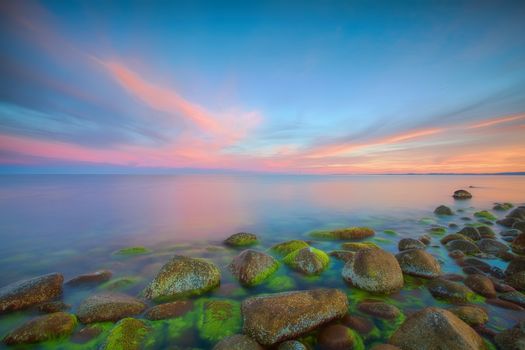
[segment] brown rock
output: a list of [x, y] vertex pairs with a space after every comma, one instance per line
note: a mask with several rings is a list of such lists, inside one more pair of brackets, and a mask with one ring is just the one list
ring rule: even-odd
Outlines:
[[485, 324], [488, 320], [489, 317], [485, 309], [478, 306], [472, 305], [465, 305], [461, 306], [457, 306], [449, 309], [449, 310], [466, 323], [472, 326]]
[[108, 281], [112, 276], [112, 272], [107, 270], [98, 271], [93, 273], [80, 275], [73, 278], [66, 282], [66, 285], [73, 286], [85, 285], [94, 284], [99, 284]]
[[496, 291], [492, 282], [491, 279], [485, 276], [477, 274], [473, 274], [468, 276], [464, 282], [466, 286], [467, 286], [472, 290], [477, 293], [488, 298], [492, 298], [496, 297]]
[[239, 334], [236, 334], [223, 339], [214, 346], [212, 350], [264, 350], [262, 346], [261, 346], [254, 340], [247, 336]]
[[401, 315], [401, 313], [399, 309], [393, 305], [388, 304], [383, 302], [365, 302], [358, 303], [358, 309], [362, 312], [366, 313], [373, 316], [385, 319], [394, 319]]
[[265, 253], [256, 251], [251, 249], [248, 249], [243, 251], [233, 259], [232, 263], [228, 267], [231, 272], [240, 282], [242, 284], [246, 286], [251, 286], [259, 284], [274, 273], [278, 268], [279, 264], [273, 257]]
[[368, 319], [361, 317], [353, 315], [351, 315], [348, 313], [342, 318], [341, 322], [345, 325], [355, 330], [359, 333], [362, 334], [366, 334], [370, 332], [374, 328], [374, 324], [369, 321]]
[[8, 334], [3, 340], [4, 343], [8, 345], [36, 343], [69, 335], [72, 333], [77, 323], [75, 316], [62, 312], [58, 312], [35, 318], [25, 323]]
[[352, 349], [355, 341], [353, 333], [349, 328], [339, 324], [334, 324], [336, 325], [331, 325], [324, 328], [320, 331], [317, 337], [318, 343], [321, 349], [326, 350], [345, 350]]
[[193, 308], [193, 303], [188, 300], [183, 300], [157, 305], [152, 307], [146, 311], [144, 317], [149, 320], [160, 320], [178, 317], [182, 316], [188, 312]]
[[123, 318], [139, 314], [146, 308], [145, 304], [139, 300], [124, 294], [118, 293], [103, 293], [93, 295], [84, 300], [80, 305], [77, 312], [77, 315], [81, 323], [105, 322], [106, 321], [114, 322]]
[[425, 251], [420, 249], [412, 249], [403, 251], [397, 254], [396, 258], [403, 272], [407, 274], [425, 278], [433, 278], [438, 277], [441, 273], [441, 267], [439, 263], [432, 255]]

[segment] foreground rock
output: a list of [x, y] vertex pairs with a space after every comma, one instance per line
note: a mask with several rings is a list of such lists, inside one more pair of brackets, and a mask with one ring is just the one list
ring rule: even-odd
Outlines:
[[59, 338], [70, 335], [73, 331], [77, 323], [75, 316], [62, 312], [58, 312], [47, 315], [38, 317], [29, 321], [6, 335], [3, 341], [6, 345], [27, 344], [36, 343], [53, 339]]
[[125, 318], [118, 322], [110, 332], [104, 344], [101, 349], [104, 350], [139, 350], [141, 349], [149, 329], [144, 321], [131, 318]]
[[0, 289], [0, 314], [23, 309], [33, 306], [37, 304], [52, 300], [62, 294], [62, 284], [64, 279], [62, 275], [57, 273], [53, 273], [26, 280], [21, 281], [10, 284]]
[[453, 195], [453, 198], [461, 200], [465, 199], [469, 199], [472, 198], [472, 194], [466, 190], [460, 189], [461, 190], [456, 190]]
[[278, 269], [279, 263], [271, 256], [265, 253], [249, 249], [243, 251], [237, 256], [233, 260], [229, 267], [229, 269], [234, 276], [240, 281], [240, 283], [246, 286], [251, 286], [259, 284], [274, 273]]
[[403, 272], [407, 274], [425, 278], [434, 278], [441, 275], [441, 267], [438, 261], [429, 253], [420, 249], [404, 250], [403, 252], [397, 254], [396, 258]]
[[112, 276], [112, 272], [107, 270], [98, 271], [93, 273], [80, 275], [73, 278], [66, 282], [67, 285], [72, 286], [88, 285], [95, 284], [99, 284], [108, 281]]
[[298, 341], [293, 340], [287, 341], [280, 343], [276, 350], [308, 350], [308, 348], [302, 343]]
[[408, 317], [398, 330], [394, 333], [390, 339], [390, 343], [399, 347], [404, 350], [425, 350], [436, 349], [459, 350], [481, 350], [486, 348], [482, 338], [469, 326], [451, 312], [443, 309], [432, 307], [428, 307]]
[[191, 310], [193, 306], [193, 302], [186, 300], [181, 300], [154, 306], [146, 311], [144, 317], [149, 320], [160, 320], [178, 317], [182, 316]]
[[347, 296], [341, 291], [336, 289], [314, 289], [316, 290], [288, 292], [254, 297], [244, 300], [242, 304], [243, 326], [244, 333], [263, 345], [272, 345], [284, 340], [292, 339], [334, 319], [342, 318], [347, 312], [348, 306]]
[[212, 350], [264, 350], [262, 346], [259, 345], [256, 341], [245, 335], [237, 334], [223, 339], [214, 346]]
[[320, 273], [325, 270], [328, 265], [330, 260], [328, 255], [323, 251], [312, 247], [304, 248], [303, 249], [297, 250], [287, 255], [283, 260], [284, 262], [295, 270], [301, 273], [308, 275], [315, 275]]
[[397, 260], [392, 254], [380, 249], [374, 249], [372, 250], [362, 250], [357, 252], [354, 258], [346, 263], [343, 269], [342, 274], [343, 279], [347, 282], [358, 288], [368, 291], [378, 293], [383, 293], [387, 294], [399, 291], [403, 286], [403, 278], [402, 271]]
[[472, 298], [474, 294], [472, 290], [462, 284], [441, 278], [436, 278], [428, 283], [427, 286], [428, 289], [433, 296], [438, 299], [444, 299], [448, 301], [455, 302], [465, 302]]
[[114, 322], [127, 317], [139, 314], [146, 308], [145, 304], [139, 300], [124, 294], [116, 293], [103, 293], [90, 296], [80, 304], [77, 312], [77, 316], [82, 323], [104, 322], [107, 321]]
[[163, 266], [152, 282], [147, 286], [143, 292], [144, 297], [155, 300], [166, 300], [178, 298], [190, 295], [198, 295], [206, 292], [216, 287], [220, 284], [220, 271], [215, 264], [206, 260], [182, 256], [175, 256]]
[[252, 233], [243, 232], [239, 232], [239, 233], [234, 234], [226, 239], [224, 242], [227, 245], [235, 247], [241, 247], [246, 246], [253, 245], [258, 243], [258, 239], [256, 235]]
[[367, 227], [348, 227], [350, 228], [345, 228], [328, 231], [316, 231], [311, 233], [311, 236], [316, 238], [329, 239], [347, 240], [356, 239], [362, 239], [374, 236], [375, 232], [371, 229]]

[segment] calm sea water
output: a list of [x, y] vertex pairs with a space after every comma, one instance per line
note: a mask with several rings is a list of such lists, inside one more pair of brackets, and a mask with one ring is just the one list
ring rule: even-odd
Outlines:
[[[162, 176], [122, 175], [26, 175], [22, 176], [0, 176], [0, 286], [25, 278], [56, 271], [64, 274], [67, 279], [79, 274], [106, 268], [112, 270], [116, 276], [136, 276], [141, 280], [126, 292], [138, 293], [169, 257], [176, 253], [210, 258], [220, 265], [223, 272], [223, 284], [214, 296], [227, 296], [241, 300], [247, 295], [271, 291], [264, 286], [238, 293], [228, 292], [239, 287], [224, 267], [237, 252], [221, 247], [221, 241], [232, 233], [246, 231], [257, 233], [263, 239], [258, 249], [266, 249], [278, 242], [288, 239], [306, 239], [312, 230], [350, 226], [370, 226], [376, 230], [376, 243], [393, 252], [397, 251], [397, 241], [402, 237], [417, 237], [427, 232], [429, 224], [467, 223], [460, 217], [470, 217], [476, 210], [491, 209], [494, 202], [510, 202], [522, 205], [525, 201], [525, 176], [289, 176], [267, 175], [184, 175]], [[279, 273], [291, 276], [294, 280], [293, 289], [311, 288], [329, 285], [351, 291], [340, 279], [341, 263], [333, 260], [328, 271], [315, 280], [304, 278], [282, 267]], [[446, 306], [434, 300], [425, 289], [416, 286], [389, 300], [408, 311], [429, 304]], [[490, 327], [496, 330], [509, 325], [525, 314], [489, 306], [491, 317]], [[126, 259], [117, 258], [111, 253], [118, 249], [136, 245], [147, 246], [153, 253]], [[438, 244], [428, 251], [442, 259], [444, 272], [458, 272], [459, 268], [451, 262], [436, 236], [433, 242]], [[449, 218], [436, 218], [431, 211], [440, 204], [464, 210], [462, 214]], [[26, 314], [0, 318], [0, 336], [14, 325], [22, 322]], [[66, 291], [64, 298], [74, 306], [83, 298], [94, 290]], [[467, 201], [454, 201], [451, 195], [458, 188], [468, 189], [475, 197]], [[188, 338], [186, 346], [205, 348], [211, 346], [196, 335]], [[340, 242], [317, 242], [315, 246], [328, 250], [338, 248]], [[392, 229], [399, 233], [395, 238], [382, 232], [386, 229]], [[490, 263], [503, 268], [507, 264], [498, 260]]]

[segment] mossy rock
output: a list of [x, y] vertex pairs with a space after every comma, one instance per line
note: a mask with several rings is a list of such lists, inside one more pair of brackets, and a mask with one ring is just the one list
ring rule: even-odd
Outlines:
[[254, 245], [258, 243], [258, 239], [256, 235], [252, 233], [244, 232], [240, 232], [235, 234], [234, 234], [227, 238], [224, 242], [226, 245], [234, 247], [244, 247]]
[[142, 255], [152, 253], [150, 252], [152, 251], [145, 247], [141, 246], [133, 246], [135, 247], [131, 247], [123, 248], [114, 252], [113, 254], [119, 256], [129, 256]]
[[380, 248], [376, 243], [372, 242], [347, 242], [342, 244], [342, 248], [345, 250], [356, 252], [360, 250], [373, 249], [380, 249]]
[[300, 240], [291, 240], [289, 241], [283, 242], [276, 245], [271, 248], [271, 250], [281, 255], [281, 256], [285, 256], [289, 254], [294, 251], [305, 248], [309, 247], [309, 244], [304, 241]]
[[309, 275], [316, 275], [320, 273], [325, 270], [329, 263], [330, 259], [328, 255], [323, 251], [312, 247], [309, 247], [298, 250], [292, 252], [286, 256], [283, 260], [287, 265], [300, 272]]
[[385, 233], [385, 234], [393, 236], [397, 236], [398, 234], [395, 230], [387, 229], [388, 230], [384, 230], [383, 233]]
[[108, 337], [102, 348], [104, 350], [141, 350], [149, 329], [146, 322], [132, 318], [126, 318], [121, 320], [120, 320], [110, 332]]
[[7, 345], [28, 344], [41, 342], [68, 336], [72, 333], [77, 324], [76, 316], [63, 312], [54, 313], [38, 317], [30, 320], [19, 327], [12, 331], [4, 337], [3, 342]]
[[493, 210], [498, 211], [506, 211], [511, 209], [515, 206], [511, 203], [506, 202], [504, 203], [496, 203], [493, 208]]
[[447, 232], [447, 228], [440, 226], [433, 226], [435, 227], [430, 227], [428, 230], [429, 233], [438, 235], [442, 235], [446, 233]]
[[252, 286], [260, 284], [267, 278], [271, 276], [279, 268], [279, 263], [271, 256], [265, 253], [256, 251], [251, 249], [243, 250], [238, 256], [236, 256], [228, 267], [231, 272], [240, 282], [243, 286]]
[[477, 217], [482, 218], [493, 221], [497, 219], [497, 217], [493, 214], [486, 210], [482, 210], [484, 211], [479, 211], [474, 213], [474, 216]]
[[270, 278], [265, 285], [266, 287], [272, 291], [276, 292], [280, 292], [294, 289], [296, 286], [295, 280], [292, 278], [288, 276], [284, 275], [279, 275], [281, 276], [275, 276]]
[[224, 338], [240, 332], [242, 325], [240, 303], [234, 300], [220, 299], [204, 299], [197, 302], [200, 311], [198, 315], [197, 326], [200, 336], [204, 339], [212, 343], [214, 343]]
[[310, 232], [310, 236], [316, 238], [320, 239], [335, 240], [339, 240], [362, 239], [374, 236], [375, 232], [373, 229], [366, 227], [350, 227], [346, 228], [342, 228], [333, 230], [317, 231]]

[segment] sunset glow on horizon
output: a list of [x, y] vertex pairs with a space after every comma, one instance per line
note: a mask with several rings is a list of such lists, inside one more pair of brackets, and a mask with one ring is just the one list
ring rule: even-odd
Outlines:
[[0, 168], [2, 172], [111, 172], [157, 172], [184, 169], [304, 174], [467, 173], [525, 172], [525, 7], [521, 2], [487, 3], [461, 2], [434, 4], [427, 2], [410, 2], [394, 7], [364, 2], [349, 3], [333, 2], [333, 6], [305, 5], [301, 9], [275, 2], [260, 4], [185, 2], [166, 2], [161, 5], [146, 2], [2, 1], [1, 11]]

